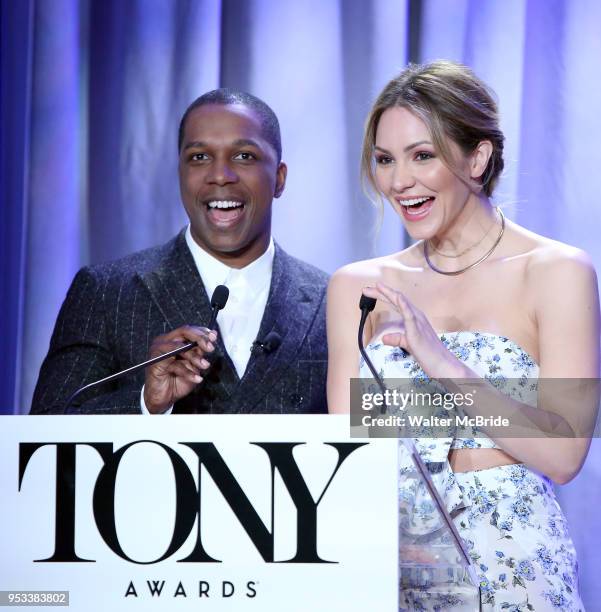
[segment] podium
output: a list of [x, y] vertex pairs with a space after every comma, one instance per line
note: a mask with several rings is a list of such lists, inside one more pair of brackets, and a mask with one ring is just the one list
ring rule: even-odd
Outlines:
[[469, 585], [470, 572], [439, 516], [425, 532], [408, 523], [411, 490], [418, 493], [418, 503], [429, 503], [419, 472], [407, 467], [408, 456], [398, 439], [358, 439], [350, 437], [348, 415], [253, 415], [171, 416], [10, 416], [0, 417], [0, 484], [4, 499], [0, 507], [0, 590], [12, 593], [67, 593], [69, 608], [89, 612], [162, 609], [179, 610], [236, 611], [293, 612], [344, 610], [350, 612], [428, 609], [429, 602], [440, 600], [452, 583]]
[[8, 416], [0, 418], [0, 485], [3, 499], [0, 508], [0, 591], [21, 592], [68, 592], [69, 610], [91, 612], [153, 610], [253, 611], [272, 612], [398, 610], [397, 440], [351, 440], [347, 415], [295, 415], [141, 416]]

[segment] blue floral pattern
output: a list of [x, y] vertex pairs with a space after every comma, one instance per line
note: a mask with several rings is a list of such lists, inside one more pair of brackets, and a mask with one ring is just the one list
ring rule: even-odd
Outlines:
[[[454, 474], [448, 465], [447, 456], [451, 448], [496, 448], [495, 442], [474, 428], [470, 438], [415, 438], [415, 443], [423, 459], [429, 466], [436, 465], [433, 478], [465, 543], [470, 557], [478, 569], [482, 611], [501, 610], [512, 612], [560, 610], [577, 612], [584, 610], [578, 591], [577, 559], [564, 516], [558, 504], [550, 480], [519, 464]], [[530, 355], [510, 339], [490, 333], [459, 331], [440, 333], [441, 341], [455, 355], [481, 377], [504, 393], [525, 403], [536, 405], [538, 366]], [[403, 486], [403, 475], [412, 469], [403, 456], [404, 444], [399, 445], [401, 480], [399, 498], [401, 528], [416, 534], [430, 532], [438, 526], [430, 500], [411, 479]], [[382, 378], [410, 378], [413, 385], [430, 385], [431, 381], [414, 359], [403, 349], [373, 343], [366, 348]], [[461, 610], [460, 601], [443, 600], [431, 594], [407, 609]], [[372, 375], [361, 359], [361, 377], [368, 378]], [[407, 601], [409, 594], [400, 598]]]
[[454, 474], [468, 504], [465, 510], [455, 518], [455, 523], [468, 548], [471, 559], [481, 570], [481, 580], [487, 584], [481, 591], [483, 610], [543, 610], [584, 611], [578, 592], [577, 563], [575, 550], [569, 536], [566, 521], [555, 498], [550, 481], [519, 464], [471, 472]]

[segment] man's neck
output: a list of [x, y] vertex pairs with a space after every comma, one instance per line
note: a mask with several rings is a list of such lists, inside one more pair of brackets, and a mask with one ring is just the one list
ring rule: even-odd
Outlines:
[[271, 235], [261, 237], [249, 245], [238, 251], [225, 252], [212, 249], [201, 241], [194, 235], [194, 231], [190, 228], [192, 238], [197, 246], [210, 256], [227, 266], [236, 269], [241, 269], [251, 264], [265, 254], [271, 242]]

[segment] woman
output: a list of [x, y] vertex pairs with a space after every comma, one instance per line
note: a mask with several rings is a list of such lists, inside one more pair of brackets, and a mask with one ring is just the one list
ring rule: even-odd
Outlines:
[[[443, 61], [421, 66], [410, 66], [384, 88], [367, 119], [361, 169], [368, 185], [391, 203], [415, 244], [397, 254], [345, 266], [333, 275], [328, 292], [328, 336], [329, 348], [328, 401], [331, 412], [349, 412], [349, 379], [359, 376], [359, 354], [356, 345], [360, 294], [378, 299], [365, 325], [364, 342], [375, 366], [385, 377], [424, 376], [430, 379], [485, 379], [471, 416], [487, 410], [506, 417], [522, 417], [545, 432], [555, 428], [571, 432], [582, 431], [576, 417], [546, 393], [544, 407], [539, 389], [538, 408], [498, 392], [499, 382], [514, 379], [595, 379], [599, 371], [599, 307], [595, 272], [585, 252], [535, 234], [507, 220], [489, 201], [503, 166], [503, 136], [499, 128], [497, 108], [489, 89], [465, 66]], [[588, 430], [584, 437], [528, 438], [483, 437], [454, 440], [447, 455], [466, 507], [453, 518], [480, 573], [483, 609], [534, 610], [581, 610], [575, 553], [549, 480], [563, 485], [579, 472], [591, 442]]]

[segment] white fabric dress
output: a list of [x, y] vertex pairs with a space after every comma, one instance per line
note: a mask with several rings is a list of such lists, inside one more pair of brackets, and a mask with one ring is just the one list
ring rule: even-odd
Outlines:
[[[559, 610], [584, 611], [578, 590], [577, 559], [564, 516], [556, 500], [550, 479], [519, 464], [454, 474], [448, 465], [447, 456], [450, 448], [496, 448], [495, 442], [474, 429], [474, 437], [455, 438], [449, 437], [428, 438], [419, 436], [415, 441], [422, 457], [427, 462], [444, 463], [445, 469], [437, 475], [436, 482], [461, 536], [479, 573], [482, 610], [502, 610], [511, 612]], [[527, 352], [507, 338], [493, 334], [467, 331], [440, 333], [444, 345], [474, 371], [503, 392], [521, 401], [535, 405], [538, 366]], [[366, 349], [377, 371], [386, 379], [410, 378], [416, 384], [430, 381], [418, 364], [402, 349], [374, 343]], [[422, 523], [428, 518], [413, 499], [414, 517], [401, 516], [401, 521], [415, 520], [416, 515]], [[457, 603], [438, 601], [423, 609], [454, 610]], [[361, 359], [361, 378], [370, 378], [372, 374]], [[400, 486], [401, 509], [407, 506], [406, 492]]]

